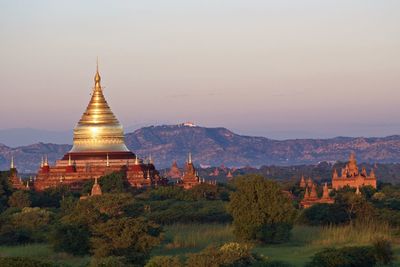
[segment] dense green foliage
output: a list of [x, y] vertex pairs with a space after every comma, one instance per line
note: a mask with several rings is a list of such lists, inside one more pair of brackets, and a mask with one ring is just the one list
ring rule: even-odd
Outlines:
[[231, 242], [232, 243], [227, 243], [220, 246], [211, 246], [197, 253], [189, 254], [187, 258], [184, 261], [182, 258], [170, 256], [157, 256], [151, 259], [146, 265], [146, 267], [178, 267], [182, 266], [193, 267], [217, 267], [224, 266], [228, 267], [265, 266], [267, 260], [252, 252], [252, 248], [250, 245]]
[[74, 224], [66, 224], [62, 223], [54, 226], [53, 232], [50, 235], [50, 241], [55, 251], [65, 252], [69, 253], [73, 255], [85, 255], [89, 253], [90, 246], [89, 239], [90, 238], [89, 233], [88, 227], [84, 225]]
[[38, 260], [34, 259], [25, 258], [19, 257], [0, 257], [0, 266], [5, 267], [52, 267], [56, 267], [56, 265]]
[[151, 258], [149, 262], [144, 266], [146, 267], [183, 267], [184, 265], [181, 259], [177, 256], [154, 256], [156, 257]]
[[[377, 264], [389, 264], [395, 259], [392, 245], [398, 250], [393, 234], [400, 225], [400, 187], [382, 183], [377, 190], [370, 187], [360, 188], [361, 194], [356, 196], [354, 189], [346, 188], [330, 192], [336, 204], [318, 204], [306, 209], [300, 209], [297, 204], [305, 192], [297, 183], [287, 182], [277, 183], [255, 175], [239, 177], [231, 183], [214, 185], [203, 184], [188, 190], [175, 186], [140, 189], [133, 189], [126, 186], [123, 178], [118, 172], [98, 179], [104, 195], [79, 200], [80, 195], [65, 186], [48, 189], [42, 192], [11, 190], [5, 175], [0, 172], [0, 245], [22, 245], [29, 247], [40, 246], [56, 256], [47, 257], [48, 261], [61, 263], [65, 257], [82, 259], [80, 266], [144, 266], [250, 266], [290, 266], [285, 262], [280, 262], [275, 259], [287, 261], [285, 257], [270, 256], [273, 250], [292, 255], [290, 250], [300, 250], [302, 262], [320, 262], [339, 254], [350, 262], [357, 262], [361, 253], [368, 255], [361, 264], [369, 264], [369, 254]], [[83, 195], [87, 195], [92, 185], [93, 181], [86, 184]], [[344, 246], [359, 246], [348, 250], [349, 255], [340, 250]], [[332, 250], [319, 252], [312, 258], [317, 251], [327, 247], [336, 247]], [[5, 254], [0, 250], [1, 255], [12, 257], [20, 254]], [[245, 250], [245, 246], [256, 246], [255, 250]], [[7, 258], [10, 262], [24, 260]], [[234, 242], [254, 242], [250, 245]], [[262, 245], [285, 242], [281, 245]], [[293, 199], [284, 191], [291, 191]], [[294, 221], [297, 225], [292, 230]]]
[[[122, 173], [115, 172], [104, 176], [99, 179], [98, 182], [100, 185], [103, 193], [123, 193], [128, 191], [129, 186], [123, 177]], [[94, 179], [84, 184], [82, 191], [81, 190], [82, 195], [86, 195], [89, 194], [94, 183]]]
[[245, 176], [237, 178], [235, 182], [237, 190], [231, 194], [231, 200], [228, 207], [233, 219], [234, 231], [238, 238], [245, 240], [258, 240], [267, 243], [277, 243], [287, 241], [290, 236], [290, 232], [295, 216], [295, 210], [291, 200], [284, 194], [278, 184], [270, 180], [266, 180], [260, 176]]
[[20, 209], [31, 206], [31, 202], [29, 193], [26, 191], [20, 191], [22, 190], [14, 192], [9, 198], [8, 201], [9, 206], [12, 207], [20, 208]]
[[12, 193], [11, 187], [9, 183], [8, 178], [10, 174], [11, 173], [7, 171], [3, 172], [0, 171], [0, 212], [2, 212], [8, 207], [7, 202], [8, 204], [8, 199], [9, 197]]
[[376, 262], [373, 249], [372, 247], [344, 247], [339, 249], [331, 248], [325, 249], [315, 255], [310, 263], [305, 267], [355, 267], [353, 266], [371, 267], [375, 266]]

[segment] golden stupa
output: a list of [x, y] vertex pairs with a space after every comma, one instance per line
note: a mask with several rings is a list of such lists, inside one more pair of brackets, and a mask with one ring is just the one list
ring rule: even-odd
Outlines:
[[70, 153], [95, 152], [127, 152], [129, 151], [124, 142], [124, 132], [122, 126], [111, 110], [105, 99], [100, 82], [101, 78], [97, 67], [96, 73], [94, 78], [95, 84], [90, 101], [80, 120], [74, 129], [73, 146]]

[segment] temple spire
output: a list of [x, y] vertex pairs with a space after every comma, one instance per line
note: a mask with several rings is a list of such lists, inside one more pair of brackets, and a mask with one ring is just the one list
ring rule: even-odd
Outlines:
[[11, 156], [11, 158], [10, 169], [14, 169], [15, 168], [14, 161], [14, 156]]
[[329, 190], [327, 184], [328, 183], [325, 183], [323, 189], [323, 193], [322, 198], [324, 199], [328, 199], [329, 197]]
[[188, 163], [191, 164], [192, 164], [192, 156], [191, 152], [189, 152], [188, 159]]
[[98, 58], [97, 57], [96, 68], [96, 72], [94, 80], [95, 82], [95, 89], [101, 89], [101, 85], [100, 84], [101, 78], [99, 72], [98, 62]]
[[72, 166], [71, 157], [70, 153], [69, 155], [68, 162], [68, 166]]

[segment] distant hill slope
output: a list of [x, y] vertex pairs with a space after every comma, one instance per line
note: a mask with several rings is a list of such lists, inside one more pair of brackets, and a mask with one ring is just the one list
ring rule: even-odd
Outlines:
[[[126, 134], [126, 142], [129, 148], [141, 157], [152, 156], [157, 166], [161, 168], [170, 166], [172, 161], [176, 159], [181, 166], [190, 151], [196, 164], [216, 166], [223, 164], [227, 166], [243, 166], [315, 164], [321, 161], [327, 161], [346, 160], [352, 150], [357, 153], [358, 161], [372, 163], [376, 162], [383, 163], [393, 163], [400, 162], [400, 136], [392, 136], [381, 138], [358, 138], [340, 137], [328, 139], [302, 139], [278, 141], [262, 137], [241, 136], [223, 128], [216, 128], [194, 127], [178, 125], [170, 126], [154, 126], [141, 128], [132, 133]], [[71, 145], [60, 145], [39, 143], [33, 145], [11, 148], [0, 144], [0, 169], [7, 169], [12, 153], [16, 159], [16, 163], [20, 170], [25, 172], [37, 170], [42, 155], [48, 154], [50, 162], [58, 159], [70, 149]]]
[[0, 143], [12, 147], [21, 146], [25, 146], [36, 143], [41, 142], [61, 144], [67, 143], [72, 143], [71, 137], [72, 133], [72, 130], [62, 131], [52, 131], [39, 129], [27, 128], [16, 128], [12, 129], [0, 129]]

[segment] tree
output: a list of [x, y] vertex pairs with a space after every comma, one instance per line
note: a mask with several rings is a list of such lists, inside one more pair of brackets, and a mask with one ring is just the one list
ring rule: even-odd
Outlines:
[[71, 209], [69, 213], [65, 215], [62, 219], [63, 222], [68, 223], [80, 224], [89, 226], [94, 225], [97, 223], [106, 221], [108, 218], [117, 217], [121, 217], [126, 215], [126, 210], [134, 204], [134, 200], [131, 194], [124, 193], [126, 194], [106, 194], [95, 196], [89, 198], [78, 202], [76, 206]]
[[309, 225], [328, 225], [335, 224], [335, 225], [344, 223], [348, 221], [348, 215], [345, 208], [341, 205], [335, 204], [337, 203], [332, 204], [328, 204], [322, 203], [324, 204], [316, 204], [302, 211], [300, 217], [298, 218], [298, 222], [303, 223]]
[[375, 216], [375, 211], [373, 205], [367, 201], [363, 195], [358, 195], [351, 191], [339, 191], [335, 198], [335, 205], [341, 206], [346, 212], [348, 217], [348, 221], [351, 223], [354, 219], [359, 219], [364, 220], [371, 219]]
[[31, 192], [32, 196], [32, 202], [33, 206], [38, 207], [50, 207], [59, 208], [61, 200], [74, 194], [67, 185], [58, 185], [58, 186], [45, 189], [43, 192], [37, 192], [35, 191]]
[[15, 192], [9, 197], [8, 203], [10, 206], [11, 207], [16, 207], [21, 209], [25, 207], [29, 207], [31, 206], [31, 202], [29, 193], [25, 191], [20, 190]]
[[90, 234], [89, 230], [86, 225], [72, 224], [68, 224], [62, 223], [56, 225], [51, 233], [50, 238], [50, 242], [53, 247], [55, 251], [67, 252], [73, 255], [77, 255], [82, 256], [89, 253], [89, 240]]
[[[119, 172], [114, 172], [103, 176], [98, 179], [98, 181], [101, 187], [103, 193], [123, 193], [127, 191], [126, 189], [129, 188], [123, 174]], [[86, 195], [90, 192], [92, 187], [94, 183], [94, 179], [91, 180], [84, 184], [82, 191], [81, 190], [82, 195]]]
[[121, 218], [113, 218], [103, 223], [96, 224], [93, 228], [93, 237], [91, 238], [92, 250], [93, 253], [96, 258], [102, 258], [114, 256], [119, 257], [124, 257], [128, 263], [144, 264], [152, 248], [160, 243], [160, 227], [142, 218], [133, 218], [123, 217]]
[[258, 240], [267, 243], [273, 243], [285, 241], [290, 237], [290, 233], [295, 215], [295, 209], [290, 199], [282, 191], [278, 184], [273, 181], [264, 179], [263, 177], [255, 175], [248, 175], [237, 178], [235, 182], [237, 190], [231, 194], [231, 198], [228, 209], [232, 216], [235, 235], [240, 239], [249, 240]]
[[189, 191], [193, 196], [194, 198], [198, 200], [203, 199], [213, 200], [217, 198], [218, 191], [218, 187], [216, 185], [204, 184], [200, 184], [195, 186], [191, 189]]
[[53, 215], [51, 212], [37, 207], [36, 208], [24, 207], [21, 212], [18, 208], [10, 208], [5, 212], [2, 213], [0, 217], [0, 243], [5, 244], [20, 244], [34, 242], [41, 242], [46, 241]]
[[1, 212], [7, 208], [7, 201], [8, 197], [12, 194], [12, 190], [9, 181], [10, 171], [0, 171], [0, 212]]

